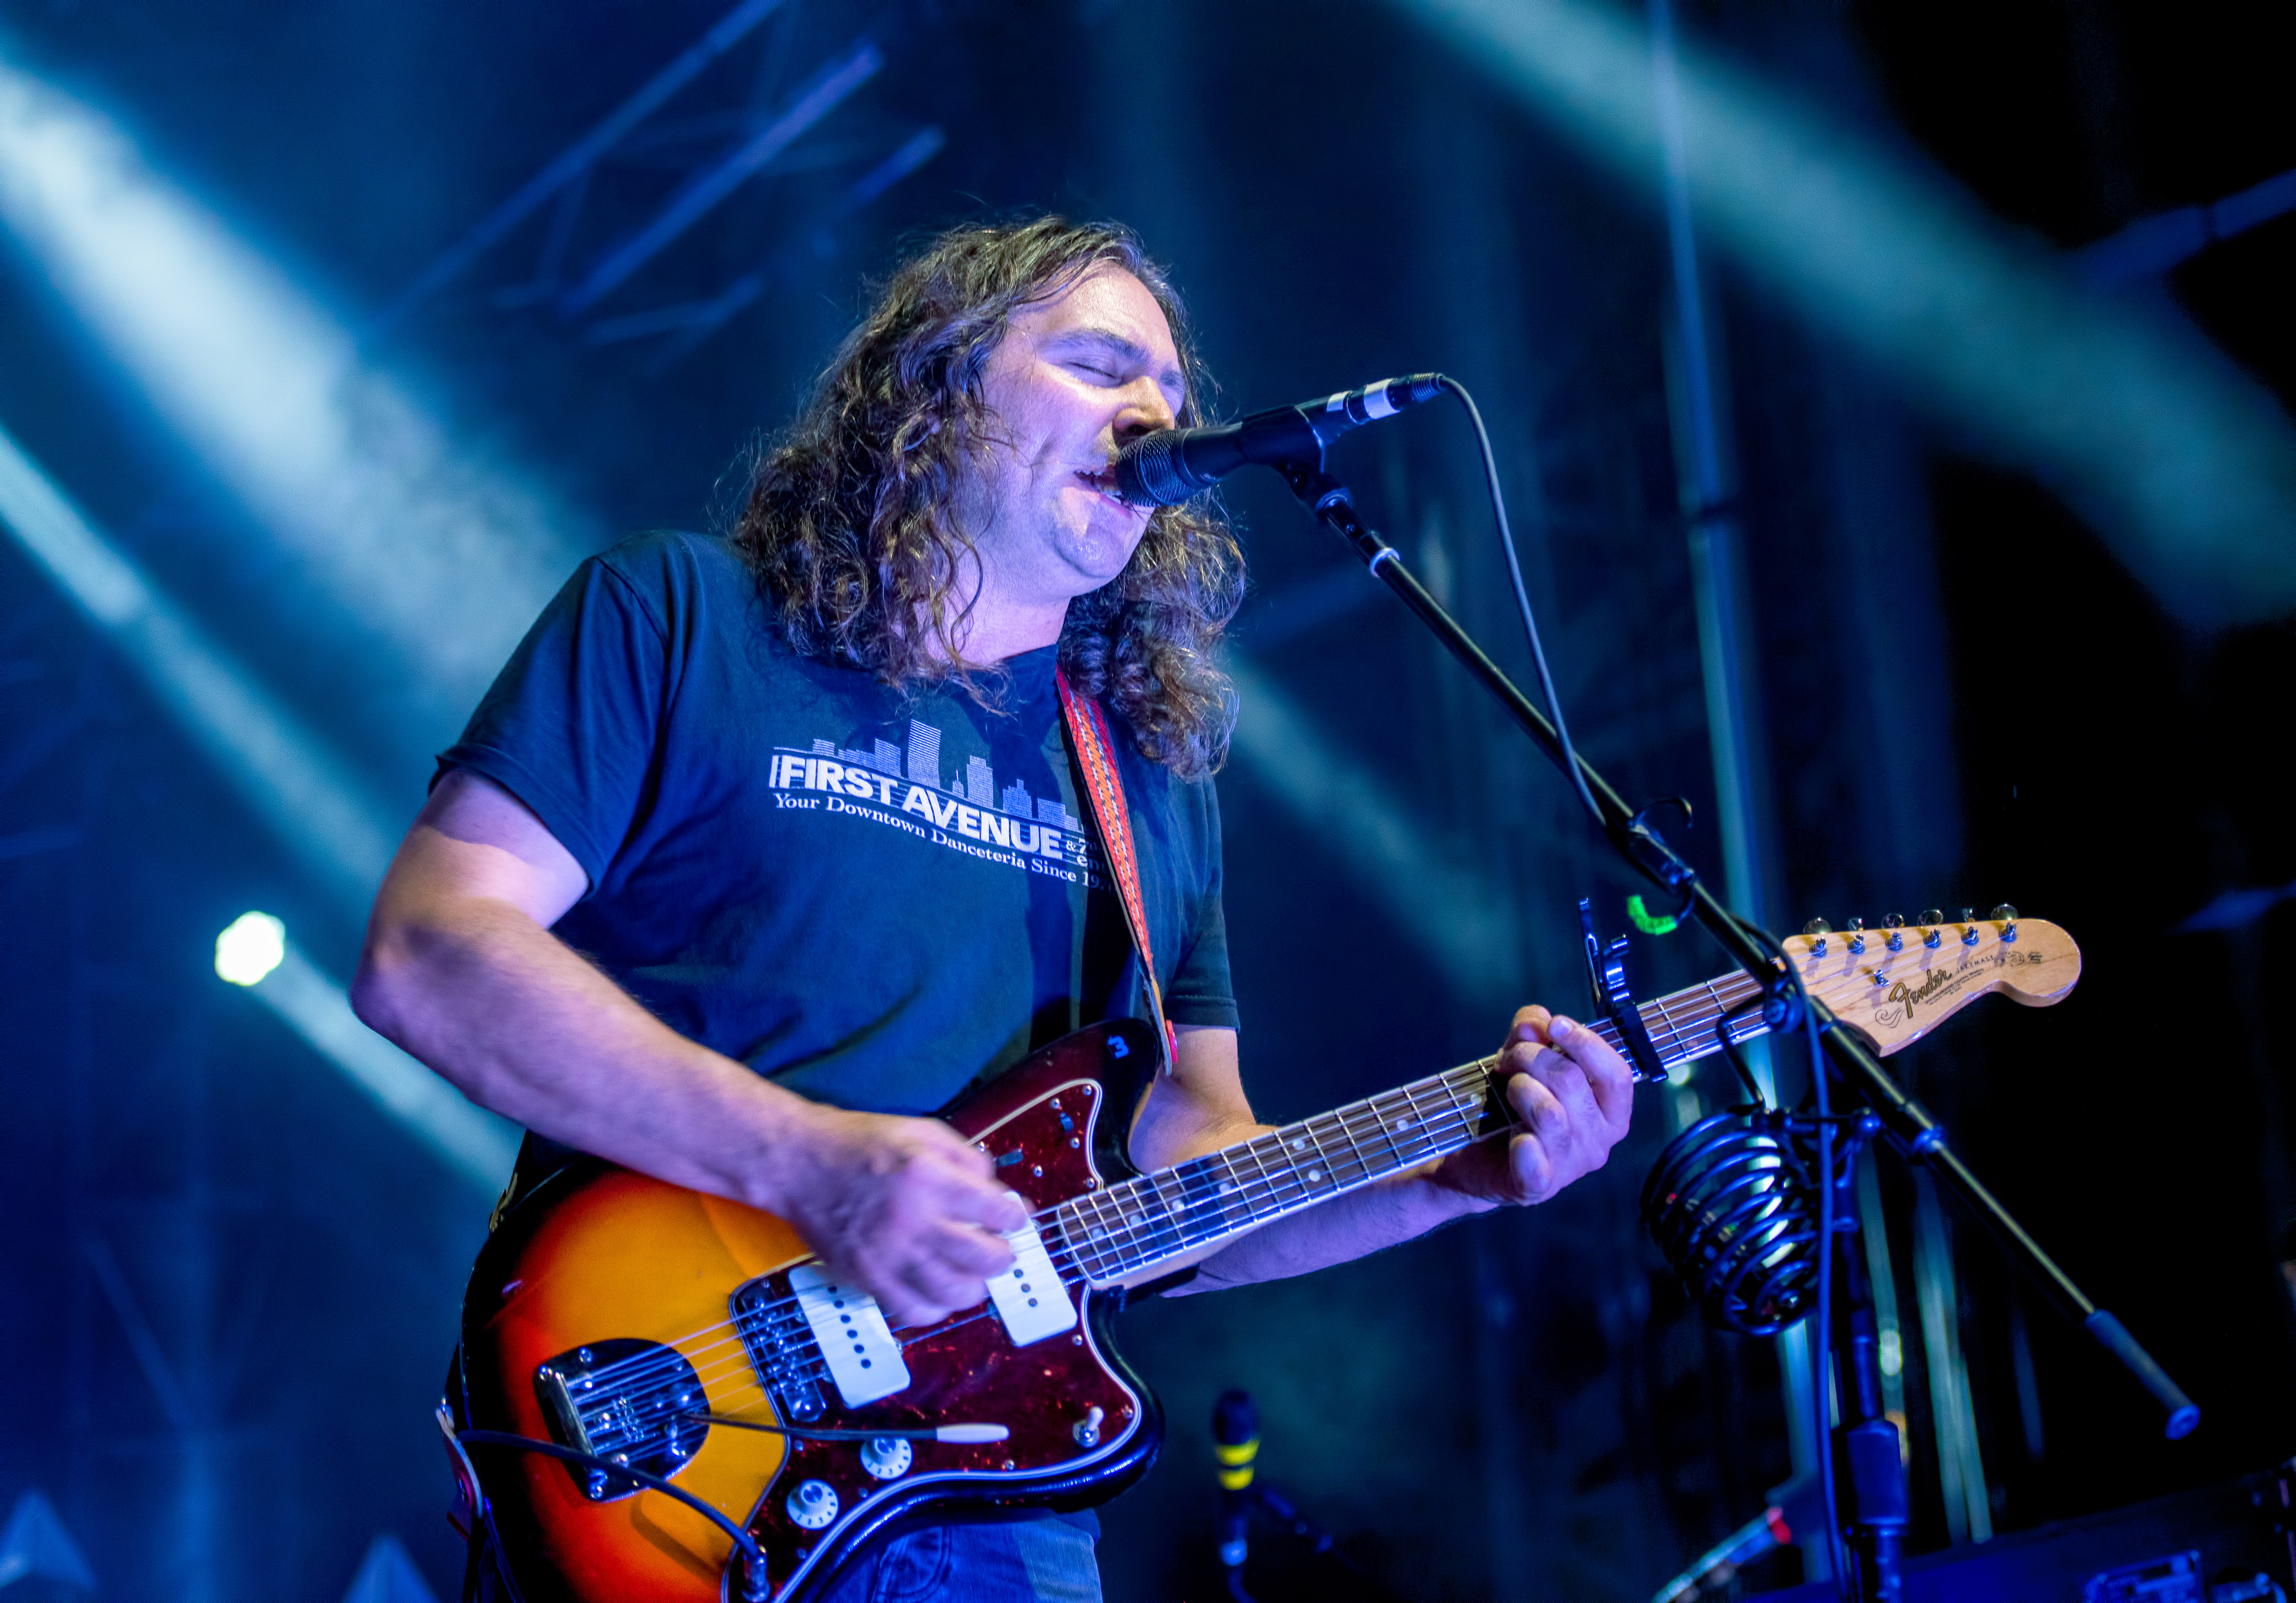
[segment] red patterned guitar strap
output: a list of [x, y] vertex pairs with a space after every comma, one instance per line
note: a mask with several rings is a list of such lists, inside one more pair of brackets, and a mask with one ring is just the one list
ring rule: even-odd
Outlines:
[[1115, 880], [1131, 937], [1141, 961], [1152, 1021], [1166, 1048], [1165, 1072], [1170, 1072], [1177, 1060], [1177, 1035], [1165, 1016], [1140, 884], [1127, 805], [1105, 716], [1095, 700], [1075, 695], [1063, 673], [1056, 668], [1056, 683], [1076, 761], [1109, 867]]

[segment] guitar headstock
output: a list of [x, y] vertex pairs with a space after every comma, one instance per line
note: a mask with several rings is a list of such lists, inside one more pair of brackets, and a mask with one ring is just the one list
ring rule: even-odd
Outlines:
[[1884, 1056], [1916, 1041], [1979, 996], [1999, 992], [2024, 1006], [2051, 1006], [2070, 992], [2082, 972], [2079, 948], [2062, 928], [2043, 920], [2021, 918], [2005, 904], [1980, 920], [1968, 909], [1951, 920], [1931, 909], [1913, 923], [1892, 920], [1878, 929], [1829, 930], [1820, 922], [1782, 943], [1809, 990], [1841, 1018], [1871, 1035]]

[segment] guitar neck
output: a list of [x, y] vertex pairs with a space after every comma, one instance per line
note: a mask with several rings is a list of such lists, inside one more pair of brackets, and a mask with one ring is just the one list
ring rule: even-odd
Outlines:
[[[1134, 1280], [1160, 1264], [1201, 1254], [1259, 1226], [1446, 1155], [1511, 1123], [1489, 1086], [1495, 1054], [1196, 1158], [1070, 1200], [1053, 1210], [1059, 1231], [1086, 1274], [1097, 1283]], [[1640, 1012], [1667, 1069], [1719, 1051], [1716, 1021], [1759, 994], [1751, 978], [1734, 973], [1641, 1005]], [[1758, 1013], [1730, 1023], [1732, 1041], [1745, 1041], [1767, 1030]], [[1625, 1056], [1616, 1023], [1604, 1021], [1591, 1027]]]

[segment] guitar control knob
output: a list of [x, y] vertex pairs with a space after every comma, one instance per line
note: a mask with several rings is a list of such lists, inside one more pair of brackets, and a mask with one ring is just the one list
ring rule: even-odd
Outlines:
[[826, 1483], [816, 1478], [804, 1481], [790, 1493], [785, 1501], [785, 1509], [792, 1522], [807, 1530], [824, 1530], [835, 1520], [839, 1508], [839, 1499], [835, 1491]]
[[902, 1437], [873, 1437], [863, 1445], [860, 1454], [862, 1464], [868, 1474], [879, 1480], [893, 1480], [906, 1473], [913, 1464], [914, 1453], [910, 1442]]

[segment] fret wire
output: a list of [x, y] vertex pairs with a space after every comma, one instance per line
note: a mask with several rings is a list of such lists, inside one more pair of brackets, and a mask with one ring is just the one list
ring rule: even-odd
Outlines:
[[[1387, 1146], [1387, 1157], [1372, 1160], [1381, 1179], [1391, 1175], [1406, 1166], [1390, 1128], [1390, 1116], [1382, 1108], [1382, 1103], [1392, 1100], [1398, 1093], [1390, 1092], [1357, 1103], [1349, 1120], [1351, 1140], [1355, 1139], [1352, 1129], [1358, 1117], [1369, 1120], [1373, 1133]], [[1363, 1149], [1362, 1141], [1356, 1140], [1358, 1151]]]
[[[1130, 1263], [1117, 1262], [1117, 1273], [1242, 1231], [1368, 1182], [1385, 1174], [1364, 1157], [1350, 1124], [1366, 1115], [1382, 1125], [1374, 1099], [1303, 1121], [1185, 1165], [1095, 1193], [1090, 1200], [1096, 1216], [1115, 1219], [1115, 1231], [1132, 1250]], [[1384, 1095], [1390, 1102], [1400, 1095], [1410, 1108], [1423, 1149], [1406, 1161], [1402, 1148], [1388, 1137], [1398, 1169], [1472, 1142], [1484, 1084], [1495, 1059], [1486, 1059]], [[1201, 1221], [1192, 1232], [1189, 1215], [1200, 1213], [1201, 1196], [1176, 1212], [1162, 1185], [1168, 1181], [1185, 1198], [1190, 1181], [1207, 1181], [1216, 1159], [1235, 1182], [1234, 1191], [1225, 1194], [1217, 1222]], [[1349, 1182], [1335, 1172], [1324, 1141], [1334, 1127], [1354, 1150], [1357, 1178]], [[1429, 1130], [1420, 1099], [1439, 1094], [1446, 1105], [1434, 1116], [1450, 1125], [1445, 1133]], [[1301, 1156], [1312, 1151], [1320, 1179], [1310, 1182], [1302, 1172]], [[1234, 1158], [1239, 1154], [1250, 1158], [1257, 1174], [1248, 1178], [1238, 1174]], [[1152, 1215], [1146, 1203], [1152, 1198], [1157, 1210]], [[1271, 1155], [1280, 1166], [1270, 1173]], [[1242, 1208], [1241, 1221], [1229, 1209]]]
[[1351, 1150], [1341, 1150], [1338, 1165], [1332, 1161], [1332, 1149], [1324, 1142], [1334, 1129], [1348, 1141], [1348, 1149], [1355, 1146], [1355, 1139], [1348, 1136], [1348, 1125], [1335, 1114], [1319, 1114], [1316, 1118], [1308, 1118], [1308, 1128], [1316, 1138], [1316, 1149], [1323, 1157], [1323, 1185], [1333, 1192], [1347, 1183], [1339, 1177], [1339, 1165], [1352, 1159], [1366, 1178], [1372, 1174]]
[[1063, 1204], [1062, 1209], [1055, 1211], [1072, 1214], [1077, 1229], [1062, 1232], [1075, 1244], [1075, 1249], [1081, 1255], [1088, 1254], [1100, 1267], [1099, 1278], [1106, 1278], [1106, 1254], [1101, 1240], [1094, 1239], [1090, 1223], [1090, 1212], [1085, 1204], [1096, 1204], [1102, 1199], [1103, 1192], [1094, 1191]]
[[1387, 1172], [1391, 1174], [1409, 1166], [1397, 1141], [1390, 1113], [1381, 1108], [1380, 1102], [1392, 1099], [1394, 1093], [1389, 1093], [1386, 1097], [1374, 1099], [1365, 1104], [1374, 1121], [1374, 1131], [1388, 1148]]
[[1338, 1125], [1341, 1135], [1347, 1141], [1351, 1157], [1359, 1173], [1359, 1182], [1366, 1182], [1374, 1177], [1373, 1168], [1353, 1131], [1349, 1109], [1342, 1109], [1328, 1116]]

